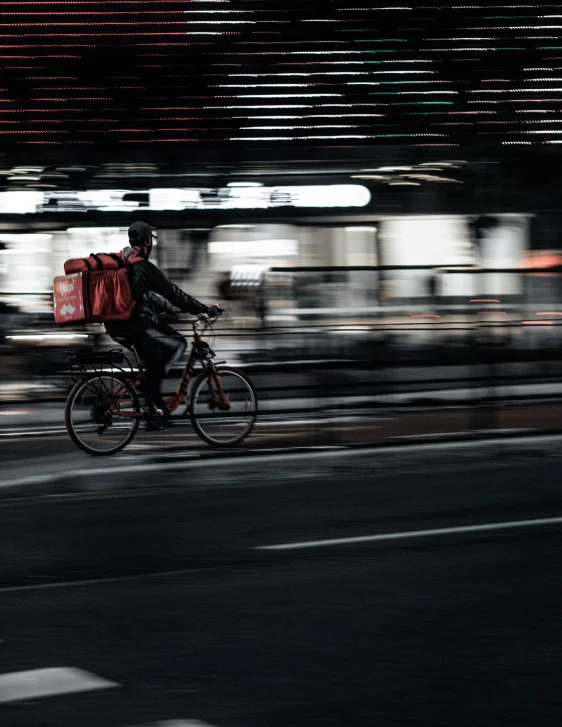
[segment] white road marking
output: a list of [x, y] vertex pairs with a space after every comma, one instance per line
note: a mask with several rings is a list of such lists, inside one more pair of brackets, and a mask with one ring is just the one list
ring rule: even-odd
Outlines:
[[204, 722], [197, 720], [190, 720], [175, 719], [171, 720], [162, 721], [149, 725], [144, 726], [146, 727], [214, 727], [206, 722]]
[[35, 410], [31, 408], [16, 408], [12, 409], [0, 409], [0, 415], [5, 416], [10, 416], [14, 415], [15, 416], [25, 414], [31, 414], [35, 412]]
[[[553, 517], [534, 520], [514, 521], [503, 523], [495, 523], [473, 526], [462, 526], [456, 527], [375, 535], [323, 540], [261, 546], [255, 546], [252, 550], [291, 550], [295, 549], [359, 543], [436, 536], [459, 533], [521, 528], [562, 523], [562, 517]], [[68, 588], [73, 589], [90, 587], [121, 582], [140, 581], [150, 579], [163, 579], [179, 576], [195, 576], [201, 572], [208, 570], [212, 567], [201, 567], [170, 570], [166, 571], [142, 573], [132, 575], [107, 577], [103, 578], [36, 584], [24, 586], [14, 586], [0, 587], [0, 594], [7, 593]]]
[[543, 525], [562, 524], [562, 517], [552, 517], [530, 520], [510, 521], [468, 526], [462, 526], [390, 533], [374, 535], [299, 542], [261, 546], [256, 546], [253, 550], [291, 550], [338, 545], [342, 545], [395, 540], [468, 533], [535, 527]]
[[[51, 482], [55, 482], [62, 477], [73, 479], [84, 477], [101, 476], [116, 474], [129, 474], [166, 471], [182, 470], [186, 467], [195, 466], [199, 467], [204, 466], [224, 467], [227, 460], [228, 466], [248, 464], [257, 460], [264, 462], [282, 461], [287, 459], [287, 453], [276, 453], [261, 455], [262, 450], [254, 450], [258, 453], [252, 456], [212, 457], [205, 459], [184, 459], [180, 462], [163, 463], [163, 462], [108, 467], [86, 468], [46, 473], [38, 475], [32, 475], [0, 482], [0, 489]], [[319, 452], [289, 452], [292, 459], [323, 457], [336, 452], [323, 449]], [[349, 452], [349, 449], [337, 449], [337, 453]], [[366, 453], [368, 450], [359, 450]], [[200, 454], [199, 451], [192, 454]]]
[[120, 685], [83, 670], [69, 667], [54, 667], [9, 673], [0, 675], [0, 704], [34, 698], [53, 696], [116, 687]]
[[63, 581], [47, 583], [42, 583], [20, 586], [12, 586], [0, 587], [0, 594], [43, 590], [48, 589], [81, 588], [127, 582], [141, 581], [147, 579], [164, 579], [179, 576], [183, 577], [196, 575], [203, 571], [209, 570], [211, 566], [207, 567], [203, 566], [199, 568], [189, 568], [141, 573], [130, 575], [113, 576], [71, 581]]
[[174, 719], [161, 721], [140, 726], [138, 727], [213, 727], [213, 726], [205, 722], [198, 720], [193, 720]]
[[31, 437], [52, 436], [65, 434], [68, 435], [66, 428], [58, 428], [56, 429], [51, 428], [47, 429], [28, 430], [23, 431], [19, 429], [15, 430], [6, 430], [0, 431], [0, 436], [3, 437], [22, 437], [20, 438]]

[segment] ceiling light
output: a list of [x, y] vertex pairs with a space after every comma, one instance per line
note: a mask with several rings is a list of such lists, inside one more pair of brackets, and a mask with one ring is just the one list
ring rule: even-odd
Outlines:
[[227, 184], [227, 187], [262, 187], [263, 185], [262, 183], [256, 182], [231, 182]]

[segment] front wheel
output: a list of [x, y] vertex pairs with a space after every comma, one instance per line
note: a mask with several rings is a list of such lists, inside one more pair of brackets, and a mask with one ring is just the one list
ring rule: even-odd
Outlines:
[[65, 421], [67, 430], [74, 443], [86, 453], [99, 456], [115, 454], [126, 446], [138, 429], [141, 411], [139, 401], [136, 393], [128, 381], [109, 373], [101, 373], [90, 375], [78, 381], [69, 394], [65, 409]]
[[231, 446], [240, 442], [251, 432], [257, 415], [257, 396], [249, 379], [241, 372], [234, 368], [220, 367], [215, 373], [206, 371], [198, 375], [193, 384], [190, 406], [190, 417], [195, 431], [204, 441], [213, 446]]

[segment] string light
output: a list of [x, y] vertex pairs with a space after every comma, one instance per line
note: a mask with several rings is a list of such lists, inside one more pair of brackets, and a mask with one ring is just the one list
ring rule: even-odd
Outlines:
[[[562, 119], [555, 118], [562, 105], [562, 57], [547, 54], [562, 50], [562, 5], [526, 3], [495, 5], [375, 5], [346, 7], [344, 3], [324, 3], [314, 16], [304, 6], [288, 9], [273, 0], [241, 5], [230, 0], [151, 0], [150, 4], [130, 0], [94, 3], [84, 0], [0, 0], [0, 53], [3, 86], [11, 91], [0, 90], [0, 118], [3, 140], [18, 145], [44, 133], [46, 143], [95, 143], [111, 138], [112, 142], [180, 143], [184, 142], [339, 140], [421, 145], [417, 135], [442, 132], [448, 146], [462, 141], [468, 125], [507, 144], [558, 143]], [[92, 86], [76, 69], [85, 62], [101, 70]], [[132, 124], [129, 97], [135, 93], [137, 121]], [[532, 140], [510, 140], [509, 135], [532, 136]], [[297, 130], [294, 136], [269, 132]], [[356, 129], [358, 133], [328, 133]]]

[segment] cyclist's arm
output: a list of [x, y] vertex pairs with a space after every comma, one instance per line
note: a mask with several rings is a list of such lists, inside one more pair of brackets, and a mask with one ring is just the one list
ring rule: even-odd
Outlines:
[[173, 283], [154, 265], [148, 261], [136, 264], [140, 267], [142, 266], [142, 272], [147, 291], [151, 290], [160, 295], [182, 312], [196, 315], [201, 313], [206, 314], [209, 310], [207, 306], [194, 298], [190, 296]]
[[174, 306], [159, 294], [158, 294], [153, 291], [150, 291], [144, 294], [144, 300], [148, 302], [152, 310], [157, 314], [164, 314], [173, 315], [178, 313], [179, 309], [175, 306]]

